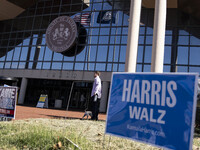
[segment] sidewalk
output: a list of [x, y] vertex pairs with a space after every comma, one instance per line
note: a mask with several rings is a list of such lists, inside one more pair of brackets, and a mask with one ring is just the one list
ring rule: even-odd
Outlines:
[[[84, 113], [84, 112], [73, 111], [59, 110], [54, 109], [38, 108], [34, 107], [20, 106], [16, 106], [16, 109], [15, 120], [27, 119], [32, 118], [62, 118], [66, 118], [81, 119], [83, 117]], [[99, 114], [99, 120], [106, 120], [106, 114]]]

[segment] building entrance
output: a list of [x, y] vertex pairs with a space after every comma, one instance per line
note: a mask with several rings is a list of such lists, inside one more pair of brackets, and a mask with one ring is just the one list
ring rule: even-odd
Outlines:
[[[88, 102], [89, 100], [92, 87], [92, 82], [84, 82], [61, 80], [51, 80], [33, 79], [29, 79], [28, 82], [24, 104], [30, 106], [36, 106], [38, 101], [41, 94], [47, 94], [48, 96], [48, 104], [49, 108], [53, 108], [66, 109], [69, 101], [69, 109], [79, 110], [83, 110], [87, 108]], [[56, 102], [60, 101], [60, 106], [56, 106]]]

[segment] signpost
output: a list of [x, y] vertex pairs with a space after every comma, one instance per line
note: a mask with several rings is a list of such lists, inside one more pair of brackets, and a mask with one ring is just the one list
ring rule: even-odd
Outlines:
[[144, 73], [113, 73], [108, 109], [106, 127], [106, 133], [142, 142], [169, 149], [192, 150], [194, 123], [196, 108], [197, 81], [198, 75], [196, 74], [166, 74]]
[[17, 100], [17, 87], [11, 87], [13, 86], [8, 87], [4, 87], [0, 86], [0, 118], [11, 118], [15, 119], [16, 102]]

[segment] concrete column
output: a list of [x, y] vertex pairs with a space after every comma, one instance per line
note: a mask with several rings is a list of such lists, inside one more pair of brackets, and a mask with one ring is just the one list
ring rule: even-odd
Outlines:
[[166, 17], [167, 5], [167, 0], [156, 0], [155, 8], [154, 21], [154, 27], [153, 38], [152, 55], [151, 72], [153, 72], [162, 73], [163, 71], [164, 53], [165, 39]]
[[102, 87], [102, 95], [100, 103], [100, 109], [99, 107], [100, 111], [101, 112], [106, 112], [107, 107], [105, 106], [107, 106], [108, 96], [109, 82], [103, 82]]
[[125, 71], [126, 72], [136, 72], [137, 58], [138, 43], [139, 33], [140, 22], [141, 10], [141, 6], [142, 0], [131, 0], [130, 3], [130, 16], [129, 20], [128, 37], [126, 53]]
[[28, 80], [27, 78], [22, 78], [22, 83], [21, 84], [20, 91], [19, 95], [18, 104], [24, 104], [24, 102], [26, 91]]

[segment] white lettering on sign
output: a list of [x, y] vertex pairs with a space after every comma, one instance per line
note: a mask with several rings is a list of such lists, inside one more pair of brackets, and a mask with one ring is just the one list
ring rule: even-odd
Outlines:
[[[161, 81], [154, 80], [150, 81], [146, 80], [126, 80], [125, 78], [123, 86], [122, 102], [127, 102], [140, 104], [156, 106], [166, 107], [172, 108], [176, 106], [177, 101], [176, 97], [175, 92], [177, 89], [177, 85], [175, 81]], [[155, 107], [149, 109], [145, 107], [129, 106], [130, 118], [132, 119], [143, 120], [147, 121], [161, 124], [165, 124], [165, 122], [164, 118], [166, 114], [166, 110], [156, 109]]]
[[[150, 109], [149, 113], [147, 109], [148, 108], [142, 107], [144, 108], [134, 106], [133, 108], [133, 106], [129, 106], [130, 118], [132, 119], [143, 120], [147, 121], [161, 124], [165, 124], [165, 120], [164, 122], [163, 117], [165, 116], [166, 112], [165, 110], [159, 110], [156, 112], [154, 112], [154, 109]], [[156, 119], [155, 116], [158, 116]]]
[[[167, 105], [169, 107], [174, 107], [176, 104], [176, 97], [174, 93], [175, 90], [177, 90], [177, 85], [175, 81], [169, 81], [168, 83], [165, 81], [160, 82], [155, 80], [151, 81], [151, 82], [146, 80], [142, 80], [142, 87], [140, 87], [139, 82], [139, 80], [135, 80], [133, 83], [132, 80], [124, 80], [123, 90], [122, 99], [123, 103], [125, 101], [134, 103], [143, 104], [154, 105], [159, 106], [163, 106]], [[168, 93], [169, 97], [165, 97]], [[150, 96], [151, 94], [151, 98]]]
[[0, 97], [9, 98], [14, 99], [15, 97], [15, 89], [9, 89], [4, 88], [0, 89]]

